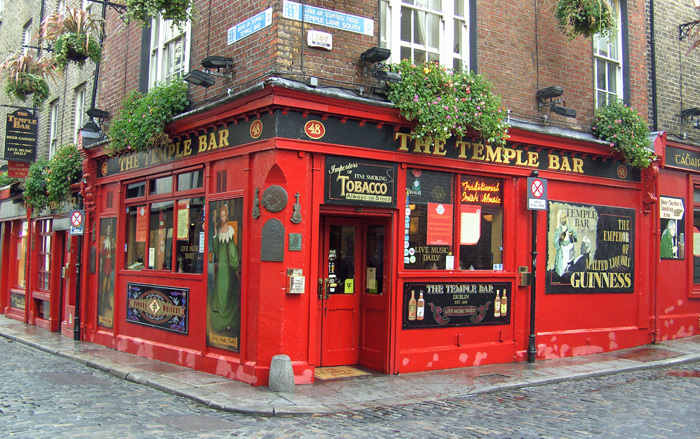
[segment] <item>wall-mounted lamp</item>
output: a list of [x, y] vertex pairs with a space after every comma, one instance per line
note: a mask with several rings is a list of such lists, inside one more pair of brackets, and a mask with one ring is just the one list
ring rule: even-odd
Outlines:
[[565, 117], [574, 118], [576, 117], [576, 111], [570, 108], [566, 108], [564, 99], [554, 99], [561, 96], [564, 91], [562, 87], [558, 86], [552, 86], [538, 91], [536, 95], [539, 105], [539, 109], [548, 106], [551, 112]]
[[691, 122], [694, 128], [700, 129], [700, 108], [696, 107], [692, 107], [681, 111], [681, 117], [682, 121], [687, 121]]
[[[397, 83], [401, 81], [401, 75], [398, 73], [389, 71], [388, 67], [383, 62], [387, 60], [390, 57], [391, 53], [389, 49], [378, 47], [372, 47], [361, 54], [361, 62], [366, 63], [371, 63], [372, 67], [370, 71], [372, 76], [381, 82], [390, 83]], [[364, 72], [365, 76], [369, 71], [365, 66]]]
[[92, 118], [95, 119], [103, 120], [109, 117], [110, 113], [106, 111], [96, 108], [89, 108], [91, 109], [87, 110], [86, 114]]
[[[205, 72], [198, 70], [190, 70], [188, 73], [184, 75], [183, 79], [189, 83], [207, 88], [215, 84], [214, 76], [222, 77], [232, 81], [233, 73], [233, 62], [232, 58], [219, 56], [208, 56], [201, 61], [201, 65], [205, 68]], [[225, 69], [224, 73], [219, 72], [220, 69]], [[216, 72], [212, 72], [211, 69], [216, 69]]]

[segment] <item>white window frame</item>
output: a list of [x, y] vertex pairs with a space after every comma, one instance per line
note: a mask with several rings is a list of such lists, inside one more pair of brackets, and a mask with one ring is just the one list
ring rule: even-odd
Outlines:
[[59, 138], [59, 119], [60, 115], [59, 110], [60, 108], [58, 99], [51, 104], [50, 109], [50, 120], [49, 127], [50, 125], [49, 142], [49, 159], [53, 157], [56, 152], [58, 148]]
[[22, 39], [22, 54], [26, 56], [30, 49], [31, 37], [31, 29], [32, 21], [30, 20], [25, 24], [23, 28]]
[[5, 5], [5, 0], [0, 0], [0, 21], [2, 21]]
[[83, 126], [84, 126], [86, 113], [85, 112], [86, 88], [84, 84], [76, 88], [75, 95], [75, 103], [74, 108], [75, 112], [74, 117], [75, 117], [74, 126], [74, 143], [77, 145], [79, 141], [80, 131]]
[[[191, 23], [188, 22], [179, 28], [172, 28], [172, 20], [164, 20], [160, 17], [152, 20], [151, 31], [151, 42], [149, 66], [149, 89], [153, 87], [158, 83], [167, 81], [176, 76], [183, 76], [189, 68], [189, 58], [191, 35]], [[179, 41], [184, 45], [181, 62], [176, 64], [170, 61], [169, 57], [172, 56], [169, 50], [177, 44]]]
[[[616, 20], [616, 34], [605, 37], [599, 34], [593, 35], [593, 51], [594, 89], [595, 107], [598, 108], [605, 105], [614, 99], [621, 100], [624, 95], [623, 66], [623, 51], [621, 10], [619, 1], [612, 0], [611, 5], [615, 14]], [[598, 79], [599, 73], [603, 75], [605, 83], [601, 84]], [[605, 65], [605, 72], [599, 72], [599, 64]], [[611, 84], [614, 84], [615, 90], [613, 93]]]
[[[470, 70], [470, 43], [469, 39], [470, 29], [470, 0], [461, 0], [465, 14], [461, 16], [455, 14], [455, 0], [380, 0], [380, 46], [391, 49], [391, 57], [387, 62], [399, 62], [404, 58], [409, 58], [416, 62], [422, 62], [423, 57], [416, 58], [415, 54], [424, 52], [426, 59], [438, 62], [446, 67], [465, 72]], [[425, 45], [415, 41], [413, 29], [416, 25], [413, 13], [410, 18], [412, 26], [411, 33], [411, 41], [401, 41], [402, 9], [416, 11], [420, 14], [433, 15], [439, 22], [435, 28], [438, 33], [438, 42], [431, 44], [429, 35], [425, 35]], [[455, 41], [455, 30], [456, 26], [461, 30], [460, 41]], [[410, 51], [410, 56], [404, 56], [406, 51]], [[459, 52], [455, 52], [455, 48], [459, 48]]]

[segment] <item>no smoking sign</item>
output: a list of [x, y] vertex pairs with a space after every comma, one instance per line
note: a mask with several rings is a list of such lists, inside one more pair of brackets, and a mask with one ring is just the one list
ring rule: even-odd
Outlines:
[[546, 210], [547, 194], [547, 180], [542, 178], [534, 177], [529, 177], [527, 183], [528, 187], [527, 206], [528, 210]]

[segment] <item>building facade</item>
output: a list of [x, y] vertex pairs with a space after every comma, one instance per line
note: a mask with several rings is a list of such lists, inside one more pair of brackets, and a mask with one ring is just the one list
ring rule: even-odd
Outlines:
[[[22, 193], [21, 178], [2, 191], [0, 206], [0, 226], [2, 230], [2, 270], [0, 280], [0, 311], [10, 317], [53, 331], [61, 331], [67, 336], [72, 336], [75, 328], [77, 276], [75, 270], [78, 263], [77, 239], [69, 234], [69, 211], [81, 207], [81, 197], [77, 185], [70, 200], [60, 205], [54, 203], [41, 212], [28, 212]], [[24, 101], [4, 92], [0, 98], [7, 115], [6, 123], [0, 127], [0, 138], [4, 139], [3, 151], [6, 162], [3, 171], [25, 173], [30, 163], [26, 161], [14, 161], [10, 149], [12, 134], [11, 119], [29, 117], [37, 129], [32, 134], [33, 157], [37, 159], [51, 159], [64, 145], [77, 145], [80, 139], [80, 130], [88, 120], [87, 111], [95, 107], [96, 91], [93, 86], [96, 65], [88, 59], [83, 65], [71, 64], [54, 78], [47, 78], [49, 90], [48, 97], [41, 105], [34, 104], [31, 94]], [[102, 13], [101, 6], [85, 1], [41, 1], [2, 2], [2, 21], [0, 25], [0, 42], [3, 60], [17, 53], [29, 55], [38, 60], [51, 56], [53, 48], [41, 35], [40, 26], [50, 14], [57, 12], [65, 12], [68, 7], [82, 8], [99, 17]], [[4, 77], [3, 88], [8, 83]]]
[[[200, 85], [189, 85], [190, 106], [164, 128], [173, 144], [148, 151], [110, 155], [108, 138], [85, 146], [84, 202], [86, 225], [82, 255], [81, 338], [121, 350], [214, 373], [255, 385], [266, 385], [272, 356], [284, 353], [291, 358], [297, 383], [312, 383], [316, 367], [355, 365], [390, 374], [589, 354], [642, 345], [654, 341], [662, 316], [673, 311], [659, 307], [657, 254], [661, 243], [651, 239], [658, 225], [659, 166], [640, 171], [628, 165], [590, 132], [596, 108], [615, 98], [645, 111], [652, 103], [647, 80], [647, 17], [645, 1], [614, 1], [619, 31], [608, 37], [569, 38], [559, 29], [552, 10], [536, 2], [412, 2], [389, 0], [351, 3], [274, 1], [258, 4], [194, 1], [198, 19], [175, 29], [158, 18], [146, 29], [119, 21], [120, 11], [108, 7], [104, 54], [98, 86], [100, 108], [116, 116], [124, 95], [134, 90], [148, 91], [158, 82], [200, 70]], [[387, 99], [379, 48], [388, 63], [436, 61], [457, 71], [476, 71], [492, 81], [511, 125], [506, 145], [489, 144], [476, 132], [442, 142], [411, 138], [412, 125]], [[664, 152], [666, 136], [658, 133], [652, 140], [656, 152]], [[700, 311], [691, 301], [684, 313], [697, 318]], [[108, 132], [110, 117], [101, 126]]]
[[654, 235], [660, 246], [653, 283], [655, 291], [654, 316], [656, 338], [662, 340], [683, 337], [697, 333], [697, 313], [700, 278], [698, 258], [700, 251], [696, 239], [700, 225], [700, 210], [696, 207], [700, 196], [698, 180], [698, 118], [700, 114], [697, 75], [693, 74], [700, 66], [700, 52], [692, 49], [697, 37], [698, 9], [694, 2], [687, 1], [658, 2], [650, 1], [649, 6], [651, 44], [649, 49], [650, 69], [650, 123], [666, 135], [665, 147], [661, 153], [658, 183], [659, 209], [655, 216]]

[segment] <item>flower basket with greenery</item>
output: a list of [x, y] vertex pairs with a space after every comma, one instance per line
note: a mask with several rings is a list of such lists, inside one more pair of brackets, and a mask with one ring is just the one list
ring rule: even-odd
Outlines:
[[617, 28], [615, 15], [610, 5], [607, 0], [557, 0], [555, 7], [555, 16], [563, 32], [572, 39], [579, 35], [590, 37], [596, 34], [602, 34], [606, 36], [614, 34]]
[[470, 128], [480, 132], [485, 143], [504, 146], [508, 137], [507, 131], [509, 127], [504, 109], [500, 105], [500, 98], [492, 92], [492, 84], [482, 76], [474, 73], [456, 73], [436, 63], [427, 63], [417, 66], [407, 59], [398, 64], [392, 65], [390, 69], [401, 74], [401, 81], [389, 84], [388, 98], [395, 104], [405, 119], [417, 122], [411, 133], [413, 139], [428, 138], [440, 141], [448, 139], [452, 136], [461, 137], [467, 134]]
[[143, 94], [136, 91], [130, 93], [124, 98], [122, 111], [111, 121], [107, 134], [110, 142], [104, 149], [110, 154], [114, 155], [126, 150], [137, 151], [142, 151], [169, 145], [172, 141], [163, 131], [166, 124], [174, 116], [185, 110], [189, 104], [187, 97], [187, 84], [180, 79], [174, 79], [166, 83], [158, 84], [147, 93]]
[[31, 51], [26, 54], [16, 53], [11, 56], [0, 65], [0, 75], [6, 78], [6, 85], [5, 90], [9, 97], [24, 101], [30, 96], [34, 105], [40, 106], [49, 98], [49, 87], [44, 76], [52, 77], [55, 81], [56, 73], [53, 60], [44, 58], [35, 58]]
[[48, 203], [49, 199], [47, 190], [45, 173], [48, 167], [48, 160], [42, 157], [38, 159], [30, 165], [27, 176], [24, 181], [24, 185], [25, 189], [23, 195], [28, 208], [30, 208], [34, 215], [37, 215], [48, 207]]
[[124, 0], [126, 8], [125, 18], [127, 22], [135, 21], [143, 27], [150, 27], [152, 17], [156, 17], [160, 16], [164, 19], [173, 21], [174, 26], [179, 27], [185, 24], [194, 18], [193, 0]]
[[52, 203], [59, 205], [71, 197], [71, 185], [79, 180], [82, 175], [82, 160], [75, 145], [69, 144], [60, 147], [51, 159], [40, 158], [30, 165], [27, 178], [24, 183], [25, 187], [24, 196], [26, 203], [36, 215], [45, 209]]
[[101, 60], [102, 48], [98, 39], [102, 31], [103, 20], [79, 8], [67, 7], [65, 15], [55, 12], [49, 15], [42, 24], [42, 33], [46, 40], [55, 44], [53, 48], [57, 68], [63, 71], [69, 62], [76, 62], [81, 68], [88, 57], [96, 63]]
[[647, 168], [656, 157], [651, 146], [649, 128], [638, 112], [632, 108], [617, 101], [615, 101], [598, 109], [595, 114], [595, 124], [592, 128], [595, 135], [600, 139], [610, 142], [610, 147], [615, 151], [621, 154], [626, 163], [640, 169]]
[[48, 166], [45, 172], [47, 193], [49, 202], [53, 202], [59, 205], [71, 197], [71, 184], [78, 182], [82, 174], [82, 160], [76, 146], [71, 144], [67, 144], [60, 147], [49, 161]]

